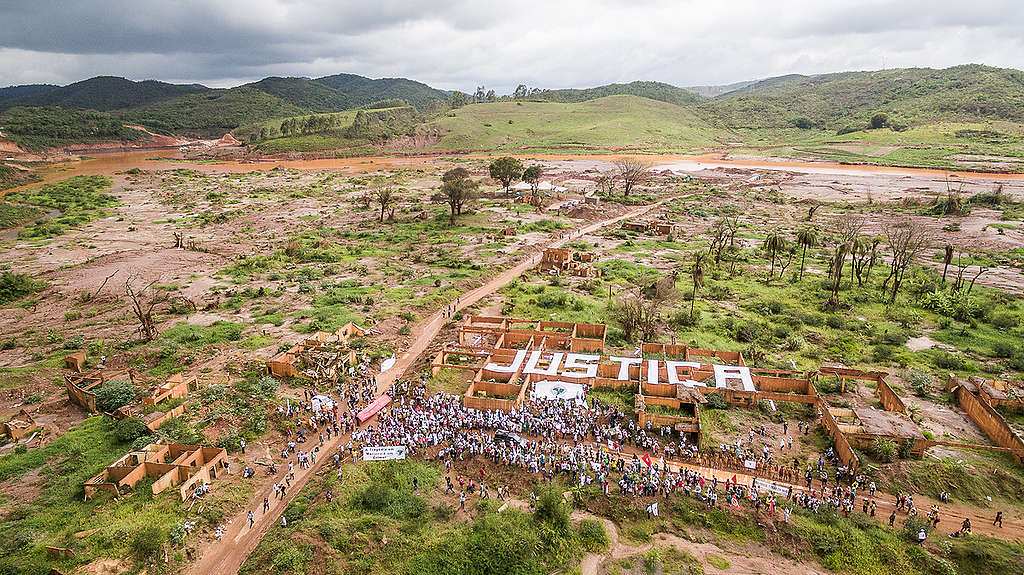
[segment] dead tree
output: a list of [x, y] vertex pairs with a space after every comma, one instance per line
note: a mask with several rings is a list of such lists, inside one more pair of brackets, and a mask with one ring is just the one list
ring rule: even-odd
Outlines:
[[924, 229], [910, 220], [906, 220], [891, 227], [886, 231], [887, 242], [890, 253], [890, 274], [883, 283], [882, 291], [886, 292], [891, 287], [889, 294], [889, 306], [895, 303], [899, 290], [903, 283], [907, 271], [926, 244], [926, 234]]
[[614, 162], [618, 177], [623, 180], [624, 188], [624, 197], [629, 195], [634, 186], [642, 185], [650, 181], [652, 174], [650, 170], [651, 166], [650, 164], [635, 158], [624, 158]]
[[625, 337], [628, 341], [645, 340], [650, 341], [655, 339], [662, 312], [665, 306], [677, 296], [675, 285], [675, 278], [670, 274], [654, 282], [642, 278], [622, 296], [618, 299], [613, 309], [613, 313], [622, 326]]
[[944, 248], [944, 265], [943, 269], [942, 280], [943, 284], [945, 283], [949, 266], [952, 261], [954, 253], [954, 247], [950, 244], [946, 244]]
[[174, 231], [176, 232], [172, 232], [174, 239], [174, 249], [183, 249], [184, 234], [181, 232]]
[[145, 342], [151, 341], [156, 337], [157, 333], [154, 317], [156, 307], [167, 300], [166, 295], [152, 293], [152, 287], [156, 282], [151, 282], [140, 289], [135, 286], [135, 278], [130, 276], [125, 282], [124, 288], [133, 312], [139, 324], [139, 332]]

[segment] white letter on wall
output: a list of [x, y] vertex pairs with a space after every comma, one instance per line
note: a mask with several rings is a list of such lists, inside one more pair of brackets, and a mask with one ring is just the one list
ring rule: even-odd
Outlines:
[[[567, 370], [562, 372], [562, 376], [574, 378], [596, 378], [598, 371], [598, 364], [600, 356], [585, 354], [567, 353], [564, 367]], [[568, 371], [568, 370], [580, 369], [584, 371]]]
[[536, 368], [541, 358], [542, 352], [538, 350], [532, 352], [523, 371], [524, 374], [536, 374], [550, 376], [554, 376], [558, 374], [558, 368], [562, 362], [563, 353], [553, 353], [548, 369], [542, 370]]
[[485, 370], [501, 373], [515, 373], [523, 362], [526, 356], [526, 350], [518, 350], [516, 353], [512, 363], [508, 366], [504, 366], [494, 363], [489, 363], [485, 366]]
[[[679, 378], [678, 369], [681, 367], [690, 367], [699, 369], [701, 365], [699, 362], [681, 361], [666, 361], [666, 365], [668, 376], [668, 384], [678, 385], [682, 383]], [[685, 383], [688, 386], [692, 387], [692, 383]], [[692, 382], [691, 378], [687, 378], [687, 382]]]
[[716, 385], [716, 388], [727, 388], [727, 380], [740, 379], [743, 391], [754, 392], [756, 391], [751, 375], [749, 367], [717, 365], [713, 365]]
[[659, 360], [648, 359], [648, 363], [647, 384], [659, 384]]
[[642, 358], [609, 357], [609, 361], [621, 364], [617, 377], [618, 380], [623, 381], [627, 381], [630, 379], [629, 374], [629, 366], [634, 365], [639, 365], [643, 362]]

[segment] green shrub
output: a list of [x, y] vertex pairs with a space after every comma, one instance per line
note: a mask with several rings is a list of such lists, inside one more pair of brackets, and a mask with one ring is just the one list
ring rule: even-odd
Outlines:
[[1016, 314], [1005, 312], [998, 312], [991, 314], [989, 320], [990, 324], [1000, 329], [1010, 329], [1015, 328], [1020, 325], [1020, 317]]
[[554, 529], [557, 533], [567, 533], [570, 523], [570, 511], [567, 505], [560, 489], [553, 486], [548, 486], [540, 490], [537, 500], [535, 516], [538, 520]]
[[127, 381], [112, 381], [104, 384], [100, 389], [95, 392], [96, 402], [96, 406], [99, 411], [110, 413], [126, 405], [136, 398], [136, 391], [134, 385]]
[[938, 367], [944, 370], [956, 371], [966, 369], [968, 364], [966, 359], [958, 354], [943, 351], [933, 358], [933, 363]]
[[872, 449], [876, 457], [881, 461], [885, 463], [890, 463], [896, 460], [898, 455], [898, 449], [897, 445], [894, 441], [886, 439], [876, 439], [873, 444]]
[[167, 538], [162, 529], [157, 526], [150, 525], [143, 527], [137, 531], [131, 541], [130, 546], [132, 551], [136, 558], [142, 561], [152, 558], [161, 550]]
[[913, 517], [908, 517], [903, 524], [906, 537], [910, 541], [916, 542], [918, 539], [918, 534], [921, 529], [924, 529], [926, 533], [930, 533], [932, 529], [932, 525], [930, 521], [922, 515], [918, 515]]
[[993, 344], [992, 352], [994, 357], [1001, 358], [1009, 358], [1015, 356], [1019, 350], [1012, 342], [1004, 341], [998, 341]]
[[608, 544], [608, 538], [603, 525], [600, 521], [592, 519], [584, 519], [579, 524], [577, 530], [577, 537], [582, 547], [589, 552], [599, 552], [605, 549]]
[[705, 396], [706, 402], [703, 407], [710, 409], [729, 409], [729, 404], [723, 395], [716, 393], [710, 393]]
[[35, 281], [29, 276], [24, 274], [8, 272], [3, 272], [0, 276], [0, 304], [6, 304], [23, 298], [42, 289], [46, 285], [45, 282]]
[[114, 427], [114, 436], [117, 441], [121, 443], [128, 443], [133, 442], [138, 438], [149, 434], [149, 430], [146, 424], [142, 419], [135, 417], [130, 417], [117, 422]]

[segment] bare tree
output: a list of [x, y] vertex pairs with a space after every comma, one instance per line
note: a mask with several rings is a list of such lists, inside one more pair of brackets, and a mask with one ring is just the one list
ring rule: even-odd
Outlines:
[[152, 341], [158, 333], [153, 316], [156, 307], [167, 300], [166, 294], [153, 293], [152, 287], [156, 282], [151, 282], [140, 288], [136, 286], [138, 277], [129, 276], [125, 281], [124, 288], [133, 312], [139, 324], [139, 332], [145, 341]]
[[622, 326], [625, 338], [630, 341], [655, 340], [663, 309], [668, 303], [677, 297], [677, 293], [675, 289], [675, 275], [667, 275], [653, 282], [646, 278], [641, 278], [615, 302], [612, 312]]
[[882, 292], [889, 290], [891, 280], [891, 290], [889, 297], [889, 305], [894, 303], [904, 280], [906, 272], [921, 251], [926, 245], [926, 234], [924, 229], [910, 220], [906, 220], [891, 227], [886, 231], [887, 245], [890, 252], [890, 274], [883, 283]]
[[374, 190], [374, 199], [380, 207], [379, 221], [383, 223], [386, 210], [397, 200], [397, 195], [393, 187], [384, 185], [379, 187]]
[[652, 174], [650, 170], [651, 164], [635, 158], [624, 158], [614, 162], [618, 177], [622, 179], [624, 186], [624, 197], [629, 195], [634, 186], [642, 185], [650, 181]]

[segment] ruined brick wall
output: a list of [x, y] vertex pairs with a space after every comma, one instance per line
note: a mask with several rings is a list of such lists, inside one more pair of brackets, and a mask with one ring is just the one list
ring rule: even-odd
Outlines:
[[[1024, 451], [1024, 440], [1015, 434], [1003, 417], [994, 409], [988, 405], [964, 387], [956, 387], [956, 396], [959, 404], [995, 444], [999, 446]], [[1024, 456], [1015, 453], [1018, 463], [1024, 464]]]

